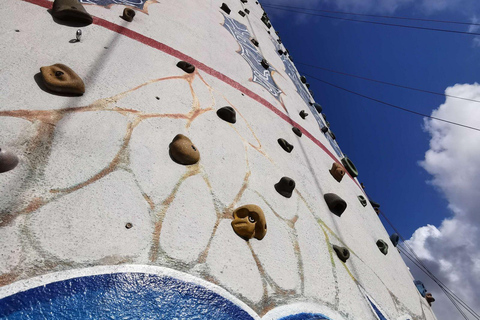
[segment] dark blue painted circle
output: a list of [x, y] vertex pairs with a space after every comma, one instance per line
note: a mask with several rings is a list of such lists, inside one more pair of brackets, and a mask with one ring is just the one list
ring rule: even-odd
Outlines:
[[298, 314], [292, 315], [284, 317], [278, 320], [329, 320], [331, 319], [321, 314], [315, 313], [300, 313]]

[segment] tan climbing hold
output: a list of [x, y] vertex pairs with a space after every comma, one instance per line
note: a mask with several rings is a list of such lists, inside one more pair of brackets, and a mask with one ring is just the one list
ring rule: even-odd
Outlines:
[[330, 170], [331, 175], [335, 178], [336, 181], [341, 182], [345, 173], [344, 167], [339, 164], [340, 163], [334, 162], [331, 169]]
[[85, 86], [83, 81], [72, 69], [67, 66], [63, 64], [55, 64], [51, 66], [40, 67], [40, 70], [46, 87], [50, 90], [56, 92], [71, 94], [83, 94], [85, 91]]
[[181, 134], [177, 134], [172, 141], [169, 146], [169, 153], [172, 160], [179, 164], [186, 165], [192, 165], [197, 163], [200, 159], [200, 154], [198, 150], [189, 138]]
[[238, 208], [234, 211], [233, 216], [234, 219], [231, 224], [233, 228], [235, 233], [243, 239], [248, 240], [254, 238], [261, 240], [265, 237], [267, 230], [267, 226], [264, 213], [261, 208], [256, 205], [250, 204], [249, 205], [245, 205]]

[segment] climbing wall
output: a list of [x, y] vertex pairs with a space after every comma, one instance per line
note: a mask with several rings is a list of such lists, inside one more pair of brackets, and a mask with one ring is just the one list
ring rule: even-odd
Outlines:
[[[334, 106], [319, 106], [260, 4], [252, 0], [162, 0], [81, 0], [93, 23], [85, 25], [59, 19], [48, 0], [4, 0], [1, 7], [0, 76], [2, 84], [0, 99], [0, 172], [0, 212], [0, 319], [52, 318], [99, 319], [104, 317], [150, 319], [385, 319], [406, 320], [435, 319], [431, 308], [415, 287], [411, 276], [355, 176], [357, 168], [343, 155], [332, 131], [342, 123], [327, 124], [325, 114], [336, 112]], [[79, 95], [82, 83], [85, 93]]]

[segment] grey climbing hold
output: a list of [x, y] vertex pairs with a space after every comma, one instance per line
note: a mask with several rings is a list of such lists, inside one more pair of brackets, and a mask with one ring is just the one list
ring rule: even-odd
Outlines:
[[269, 64], [265, 58], [264, 57], [261, 61], [261, 65], [266, 69], [270, 68], [269, 67]]
[[193, 73], [195, 70], [195, 66], [185, 61], [179, 61], [176, 66], [181, 69], [185, 72], [188, 73]]
[[297, 136], [301, 137], [302, 135], [302, 133], [300, 129], [296, 127], [293, 127], [292, 130]]
[[308, 115], [309, 114], [304, 111], [306, 110], [301, 110], [299, 114], [302, 118], [303, 119], [305, 119]]
[[294, 189], [295, 189], [295, 181], [292, 179], [288, 177], [282, 177], [279, 182], [274, 185], [275, 188], [278, 193], [287, 198], [290, 198]]
[[388, 251], [388, 244], [384, 241], [380, 239], [379, 240], [378, 239], [376, 243], [377, 245], [377, 246], [381, 252], [385, 255], [387, 255]]
[[87, 12], [81, 3], [77, 0], [55, 0], [53, 4], [51, 12], [53, 17], [60, 20], [88, 25], [92, 23], [93, 19], [91, 15]]
[[8, 171], [12, 170], [18, 165], [19, 161], [18, 157], [12, 152], [8, 150], [1, 148], [0, 149], [0, 173], [8, 172]]
[[228, 106], [224, 107], [223, 107], [218, 110], [217, 111], [217, 116], [223, 120], [230, 123], [235, 124], [236, 122], [236, 112], [232, 107]]
[[122, 17], [125, 21], [130, 22], [132, 22], [136, 14], [134, 10], [130, 8], [126, 8], [123, 10], [123, 14]]
[[282, 138], [280, 138], [277, 140], [279, 144], [286, 152], [291, 153], [294, 147], [284, 139]]
[[228, 6], [227, 4], [223, 3], [222, 4], [220, 8], [225, 12], [228, 14], [230, 14], [231, 10]]
[[337, 195], [333, 193], [328, 193], [324, 195], [324, 200], [326, 201], [327, 205], [331, 212], [340, 217], [346, 209], [347, 207], [347, 203], [341, 198]]
[[398, 247], [397, 246], [399, 242], [399, 235], [397, 233], [393, 233], [390, 237], [390, 239], [394, 247]]
[[338, 258], [343, 262], [345, 263], [349, 258], [350, 257], [350, 253], [348, 249], [344, 247], [341, 247], [336, 245], [332, 245], [333, 248], [336, 253]]
[[359, 195], [358, 198], [360, 202], [362, 205], [362, 206], [366, 207], [367, 205], [367, 201], [363, 195]]

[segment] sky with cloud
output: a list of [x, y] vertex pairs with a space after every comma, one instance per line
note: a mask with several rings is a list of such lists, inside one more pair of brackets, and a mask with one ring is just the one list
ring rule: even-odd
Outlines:
[[[401, 112], [323, 84], [307, 77], [317, 101], [322, 105], [342, 150], [354, 161], [360, 173], [359, 180], [364, 183], [370, 197], [381, 204], [381, 208], [431, 271], [445, 284], [480, 314], [480, 213], [480, 132]], [[265, 0], [262, 3], [301, 73], [314, 76], [353, 91], [428, 115], [480, 128], [480, 103], [466, 100], [405, 90], [340, 75], [307, 66], [307, 64], [399, 84], [480, 101], [480, 36], [465, 35], [374, 25], [299, 14], [266, 6], [272, 3], [298, 7], [412, 17], [416, 18], [461, 21], [479, 24], [480, 9], [476, 0]], [[463, 319], [437, 285], [406, 259], [415, 278], [421, 280], [436, 299], [433, 309], [439, 320]], [[434, 24], [425, 22], [382, 19], [376, 21], [480, 33], [480, 26], [474, 25]], [[394, 231], [383, 221], [389, 233]], [[367, 17], [357, 17], [363, 20], [374, 20]]]

